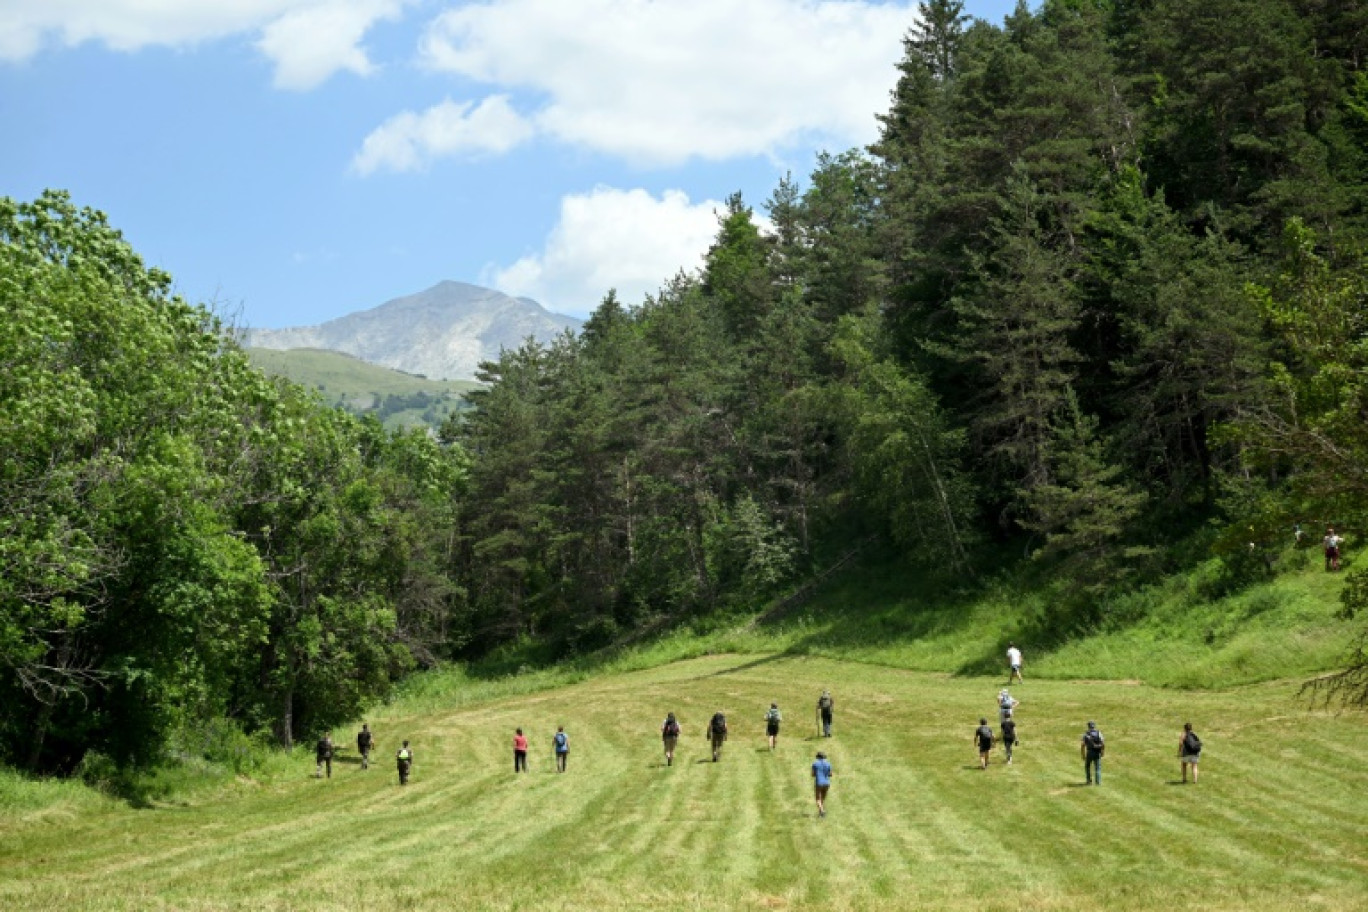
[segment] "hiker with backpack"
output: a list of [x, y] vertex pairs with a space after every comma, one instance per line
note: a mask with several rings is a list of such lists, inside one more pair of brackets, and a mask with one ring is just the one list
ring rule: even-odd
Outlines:
[[823, 691], [817, 702], [817, 712], [821, 734], [825, 737], [831, 737], [831, 733], [834, 705], [834, 701], [828, 689]]
[[316, 743], [316, 769], [315, 778], [323, 778], [325, 766], [327, 778], [331, 778], [331, 769], [334, 752], [334, 745], [329, 731]]
[[558, 726], [557, 732], [553, 738], [553, 745], [558, 773], [564, 773], [567, 767], [569, 750], [568, 739], [563, 726]]
[[1000, 722], [1004, 722], [1014, 718], [1014, 709], [1019, 705], [1020, 701], [1012, 697], [1007, 689], [1005, 688], [999, 692], [998, 699]]
[[1001, 738], [1005, 751], [1007, 765], [1011, 765], [1013, 761], [1013, 748], [1017, 744], [1016, 731], [1016, 724], [1013, 719], [1009, 718], [1001, 721], [1000, 725], [1001, 733]]
[[1186, 722], [1184, 726], [1184, 731], [1180, 739], [1178, 753], [1180, 760], [1180, 767], [1183, 785], [1187, 783], [1188, 772], [1190, 767], [1192, 778], [1192, 782], [1196, 784], [1198, 777], [1198, 765], [1202, 748], [1202, 741], [1193, 730], [1191, 722]]
[[765, 716], [766, 730], [769, 748], [772, 752], [775, 748], [782, 720], [781, 714], [776, 703], [772, 703]]
[[728, 730], [724, 713], [719, 709], [713, 716], [710, 722], [707, 734], [711, 741], [712, 759], [714, 763], [719, 761], [724, 743], [727, 739]]
[[1102, 734], [1093, 721], [1088, 721], [1086, 730], [1081, 739], [1080, 749], [1085, 767], [1085, 777], [1087, 784], [1100, 785], [1102, 759], [1105, 752], [1105, 743]]
[[513, 741], [515, 768], [515, 774], [521, 772], [527, 772], [527, 761], [528, 741], [521, 728], [517, 728], [515, 734]]
[[833, 773], [831, 765], [824, 753], [819, 751], [811, 767], [811, 771], [814, 781], [814, 793], [819, 817], [825, 817], [825, 803]]
[[661, 726], [661, 733], [665, 757], [667, 766], [672, 766], [674, 753], [680, 736], [681, 729], [674, 713], [670, 711]]
[[989, 756], [994, 744], [994, 734], [986, 719], [981, 717], [979, 727], [975, 730], [973, 738], [979, 753], [979, 763], [980, 769], [986, 770], [989, 762]]
[[403, 740], [401, 748], [396, 752], [396, 759], [399, 782], [400, 786], [405, 786], [408, 782], [413, 761], [413, 753], [409, 746], [410, 742], [407, 740]]
[[369, 729], [368, 724], [363, 723], [362, 729], [357, 736], [357, 747], [361, 760], [361, 770], [368, 770], [369, 755], [372, 749], [373, 743], [373, 736]]

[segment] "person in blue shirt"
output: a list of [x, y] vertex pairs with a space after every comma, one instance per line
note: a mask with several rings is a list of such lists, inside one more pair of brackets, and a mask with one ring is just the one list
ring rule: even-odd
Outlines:
[[815, 796], [819, 817], [825, 817], [825, 802], [833, 773], [831, 765], [823, 752], [818, 752], [811, 768], [815, 790]]
[[566, 771], [569, 750], [568, 737], [565, 732], [563, 726], [559, 726], [558, 730], [553, 739], [554, 748], [557, 767], [557, 771], [561, 773]]

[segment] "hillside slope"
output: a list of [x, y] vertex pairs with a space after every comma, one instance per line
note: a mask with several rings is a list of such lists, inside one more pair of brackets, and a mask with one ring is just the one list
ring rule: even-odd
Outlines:
[[469, 380], [434, 380], [375, 365], [341, 352], [315, 349], [278, 350], [251, 348], [246, 350], [254, 364], [269, 374], [281, 376], [320, 391], [327, 402], [358, 414], [377, 412], [388, 427], [425, 425], [437, 427], [449, 413], [465, 406], [463, 395], [481, 385]]
[[[312, 759], [302, 750], [282, 775], [200, 804], [87, 812], [71, 819], [0, 822], [0, 898], [29, 907], [70, 909], [352, 909], [360, 900], [402, 909], [796, 909], [1149, 910], [1183, 906], [1213, 910], [1356, 909], [1368, 889], [1368, 803], [1342, 800], [1368, 788], [1368, 773], [1358, 761], [1368, 746], [1363, 718], [1306, 712], [1286, 684], [1184, 694], [1137, 685], [1031, 681], [1018, 689], [1021, 744], [1014, 765], [977, 770], [969, 734], [992, 707], [997, 678], [952, 678], [827, 659], [714, 656], [632, 673], [601, 676], [558, 690], [431, 710], [404, 703], [371, 718], [384, 759], [407, 737], [418, 758], [412, 785], [399, 788], [389, 759], [363, 773], [346, 750], [328, 781], [311, 780]], [[1097, 719], [1110, 743], [1102, 788], [1083, 788], [1076, 738], [1086, 719]], [[1176, 732], [1191, 719], [1207, 741], [1199, 786], [1177, 787]], [[818, 748], [830, 753], [836, 772], [826, 820], [815, 816], [807, 767]], [[708, 762], [701, 724], [718, 707], [728, 712], [733, 732], [720, 763]], [[835, 738], [818, 740], [812, 732], [811, 702], [823, 686], [837, 695]], [[685, 729], [675, 766], [663, 766], [657, 728], [666, 709], [678, 712]], [[532, 737], [531, 773], [514, 776], [508, 741], [519, 725]], [[765, 749], [761, 716], [772, 700], [787, 712], [777, 752]], [[571, 734], [569, 771], [554, 773], [549, 740], [559, 723]]]

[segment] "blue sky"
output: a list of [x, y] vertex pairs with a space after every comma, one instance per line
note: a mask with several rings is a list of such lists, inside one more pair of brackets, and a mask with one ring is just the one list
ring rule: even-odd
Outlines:
[[[840, 151], [870, 141], [895, 79], [902, 36], [915, 19], [916, 3], [815, 0], [493, 0], [480, 3], [412, 0], [0, 0], [0, 116], [8, 126], [0, 150], [0, 195], [30, 200], [47, 187], [69, 189], [77, 203], [103, 210], [146, 259], [174, 275], [179, 292], [260, 328], [316, 323], [454, 278], [535, 297], [551, 309], [584, 316], [611, 286], [633, 304], [681, 268], [694, 269], [713, 232], [717, 202], [738, 189], [758, 209], [785, 171], [804, 179], [818, 150]], [[965, 12], [997, 23], [1013, 0], [967, 0]]]

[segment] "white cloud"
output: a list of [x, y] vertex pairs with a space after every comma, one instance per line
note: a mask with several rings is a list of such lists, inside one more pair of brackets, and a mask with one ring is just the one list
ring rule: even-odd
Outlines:
[[353, 171], [364, 176], [382, 168], [397, 171], [419, 170], [434, 158], [456, 155], [477, 155], [505, 152], [531, 138], [533, 127], [511, 108], [505, 95], [489, 96], [477, 105], [472, 102], [460, 103], [447, 100], [421, 113], [406, 111], [392, 117], [368, 135], [351, 163]]
[[377, 21], [396, 17], [410, 0], [211, 0], [39, 0], [0, 0], [0, 61], [22, 62], [52, 44], [70, 47], [89, 42], [101, 43], [116, 51], [131, 52], [150, 46], [186, 47], [202, 42], [243, 34], [258, 35], [257, 46], [274, 64], [276, 86], [301, 90], [314, 87], [341, 69], [365, 74], [374, 67], [359, 43]]
[[609, 289], [617, 289], [619, 299], [630, 305], [641, 302], [646, 294], [655, 292], [680, 270], [691, 271], [699, 267], [718, 230], [718, 214], [726, 205], [710, 199], [693, 205], [684, 192], [669, 189], [658, 198], [641, 189], [625, 190], [600, 186], [589, 193], [563, 197], [559, 221], [548, 236], [542, 252], [529, 255], [504, 268], [487, 267], [481, 281], [507, 293], [532, 297], [553, 310], [585, 316], [597, 306]]
[[450, 8], [429, 25], [421, 44], [421, 57], [428, 66], [508, 90], [524, 90], [546, 101], [533, 117], [540, 130], [560, 140], [649, 164], [674, 164], [694, 157], [717, 160], [743, 155], [771, 154], [802, 141], [829, 141], [843, 146], [867, 142], [876, 134], [875, 112], [886, 109], [905, 32], [914, 20], [915, 5], [907, 0], [890, 3], [855, 0], [696, 0], [687, 3], [659, 0], [501, 0]]

